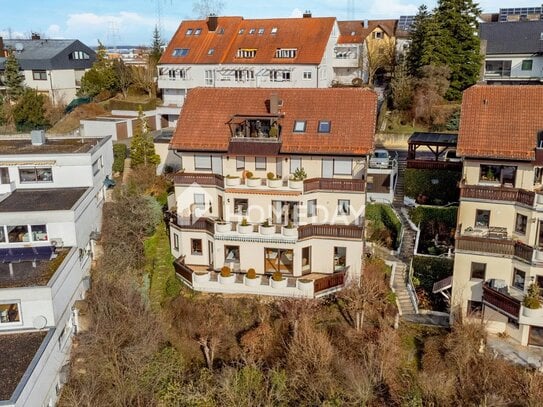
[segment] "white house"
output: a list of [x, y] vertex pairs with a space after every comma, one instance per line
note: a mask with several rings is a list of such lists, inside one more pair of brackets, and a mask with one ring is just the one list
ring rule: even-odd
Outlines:
[[61, 387], [67, 377], [66, 365], [68, 361], [72, 335], [77, 328], [77, 315], [74, 311], [74, 302], [83, 298], [88, 287], [94, 240], [101, 229], [101, 211], [113, 159], [111, 138], [59, 139], [46, 138], [41, 132], [35, 132], [31, 138], [0, 139], [0, 346], [5, 350], [2, 359], [8, 370], [0, 369], [0, 376], [6, 374], [9, 378], [0, 377], [4, 384], [0, 396], [0, 406], [39, 406], [55, 404]]

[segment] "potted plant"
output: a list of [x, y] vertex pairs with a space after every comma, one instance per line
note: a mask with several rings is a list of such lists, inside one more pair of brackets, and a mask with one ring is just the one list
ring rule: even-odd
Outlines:
[[225, 178], [226, 186], [237, 186], [241, 184], [241, 178], [238, 176], [231, 176], [229, 173]]
[[297, 288], [303, 292], [307, 294], [312, 294], [314, 283], [312, 279], [302, 278], [301, 279], [297, 279]]
[[246, 185], [249, 187], [257, 187], [262, 185], [262, 182], [260, 177], [258, 177], [254, 176], [252, 172], [248, 171], [246, 173]]
[[527, 317], [538, 317], [540, 314], [541, 305], [540, 294], [540, 288], [537, 282], [532, 282], [529, 286], [526, 294], [523, 300], [523, 315]]
[[215, 232], [218, 233], [226, 233], [231, 231], [231, 223], [223, 220], [224, 219], [221, 219], [215, 222]]
[[247, 219], [246, 218], [242, 218], [242, 221], [239, 223], [238, 228], [238, 232], [241, 234], [248, 234], [253, 232], [253, 225], [248, 223]]
[[271, 281], [271, 286], [274, 288], [285, 288], [287, 285], [287, 279], [283, 278], [282, 273], [279, 271], [275, 271], [272, 276]]
[[275, 233], [275, 225], [269, 222], [268, 218], [265, 222], [260, 225], [259, 230], [260, 234], [265, 235], [270, 235]]
[[235, 276], [232, 272], [232, 270], [227, 266], [222, 267], [218, 280], [219, 279], [219, 284], [231, 284], [235, 282]]
[[292, 222], [290, 220], [286, 226], [283, 226], [282, 232], [284, 236], [293, 237], [297, 237], [297, 228]]
[[281, 178], [277, 176], [273, 173], [272, 172], [268, 172], [267, 175], [267, 183], [268, 187], [273, 188], [278, 188], [282, 186], [283, 184], [283, 182]]
[[260, 285], [261, 281], [261, 277], [257, 275], [255, 269], [253, 268], [249, 268], [251, 269], [248, 269], [247, 273], [244, 278], [244, 281], [247, 286], [252, 286], [252, 287]]
[[193, 275], [194, 283], [201, 283], [208, 282], [210, 278], [210, 273], [207, 271], [200, 271], [198, 272], [194, 272]]
[[297, 168], [291, 176], [289, 180], [289, 187], [293, 189], [299, 189], [303, 188], [303, 182], [307, 177], [307, 175], [303, 167], [301, 168]]

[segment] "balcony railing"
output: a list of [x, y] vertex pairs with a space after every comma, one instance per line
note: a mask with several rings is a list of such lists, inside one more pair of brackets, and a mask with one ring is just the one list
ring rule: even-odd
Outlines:
[[300, 226], [298, 229], [298, 235], [299, 239], [314, 237], [346, 238], [349, 239], [362, 239], [363, 235], [363, 227], [354, 225], [335, 225], [313, 224]]
[[462, 185], [461, 188], [461, 198], [471, 198], [492, 201], [500, 201], [517, 202], [529, 206], [533, 206], [534, 204], [535, 193], [531, 191], [527, 191], [522, 189], [502, 187], [466, 185]]
[[313, 178], [304, 180], [304, 192], [309, 192], [322, 190], [325, 191], [338, 191], [361, 192], [365, 191], [365, 181], [360, 179], [344, 179], [322, 178]]
[[533, 255], [533, 248], [523, 243], [507, 239], [495, 239], [486, 237], [464, 236], [456, 236], [456, 250], [462, 250], [476, 252], [496, 254], [515, 257], [531, 263]]
[[190, 284], [192, 284], [193, 280], [192, 278], [193, 274], [193, 270], [184, 264], [183, 264], [179, 259], [174, 262], [174, 268], [176, 273]]
[[325, 277], [320, 278], [314, 281], [314, 292], [315, 294], [319, 292], [340, 286], [344, 285], [345, 281], [346, 271], [341, 271]]
[[177, 227], [181, 229], [196, 230], [204, 230], [212, 234], [215, 233], [215, 228], [213, 220], [208, 218], [203, 218], [203, 217], [195, 219], [191, 217], [181, 217], [175, 216], [174, 223]]
[[450, 161], [423, 160], [408, 159], [407, 162], [407, 168], [414, 169], [444, 170], [460, 170], [462, 167], [462, 162]]
[[498, 289], [490, 287], [486, 281], [483, 285], [483, 302], [492, 307], [502, 311], [508, 315], [517, 319], [518, 319], [520, 314], [521, 302], [517, 299], [500, 290], [507, 290], [507, 288], [503, 289]]
[[215, 174], [193, 173], [183, 173], [175, 175], [174, 180], [175, 184], [182, 185], [191, 185], [195, 183], [199, 185], [210, 186], [216, 186], [224, 189], [224, 176]]

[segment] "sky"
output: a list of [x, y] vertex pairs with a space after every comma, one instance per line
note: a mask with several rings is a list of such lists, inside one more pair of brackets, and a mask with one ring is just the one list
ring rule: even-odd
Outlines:
[[[31, 32], [37, 32], [48, 38], [63, 38], [78, 39], [90, 46], [96, 46], [98, 39], [109, 45], [147, 45], [151, 43], [153, 29], [158, 20], [157, 1], [161, 10], [161, 30], [164, 41], [168, 41], [182, 20], [196, 18], [191, 0], [74, 0], [0, 0], [0, 36], [7, 38], [28, 38]], [[262, 0], [223, 0], [224, 6], [221, 15], [235, 15], [247, 18], [300, 17], [305, 10], [310, 10], [313, 16], [334, 16], [339, 20], [350, 19], [348, 3], [354, 2], [354, 20], [371, 19], [397, 18], [401, 15], [415, 14], [419, 5], [426, 4], [431, 10], [435, 5], [437, 0]], [[533, 7], [541, 4], [541, 0], [523, 0], [520, 5], [518, 0], [480, 0], [479, 5], [486, 12], [497, 12], [500, 7]]]

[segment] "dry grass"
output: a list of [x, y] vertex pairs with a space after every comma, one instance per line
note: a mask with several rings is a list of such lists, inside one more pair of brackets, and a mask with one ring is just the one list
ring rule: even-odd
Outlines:
[[56, 123], [48, 132], [54, 134], [65, 134], [73, 131], [79, 128], [80, 124], [80, 120], [92, 118], [109, 113], [106, 109], [99, 104], [95, 103], [91, 103], [79, 106]]

